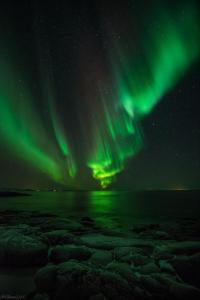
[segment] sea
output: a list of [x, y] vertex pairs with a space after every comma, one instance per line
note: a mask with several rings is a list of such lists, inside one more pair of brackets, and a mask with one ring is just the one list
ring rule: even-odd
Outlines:
[[138, 223], [152, 223], [174, 221], [185, 218], [200, 218], [200, 190], [161, 190], [159, 191], [81, 191], [73, 192], [75, 191], [61, 192], [57, 191], [53, 192], [34, 192], [27, 196], [9, 197], [0, 197], [0, 211], [7, 210], [34, 211], [45, 213], [53, 213], [59, 216], [76, 219], [86, 216], [93, 218], [98, 223], [102, 223], [108, 226], [131, 226]]

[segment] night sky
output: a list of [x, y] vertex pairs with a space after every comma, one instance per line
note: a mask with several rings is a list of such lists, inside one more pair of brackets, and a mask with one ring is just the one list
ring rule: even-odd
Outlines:
[[200, 30], [199, 1], [148, 1], [144, 0], [94, 1], [59, 1], [49, 2], [36, 0], [16, 1], [7, 0], [0, 3], [0, 123], [0, 187], [35, 188], [48, 188], [57, 187], [77, 189], [96, 189], [104, 187], [115, 189], [165, 189], [200, 188], [200, 123], [199, 119], [200, 105], [199, 101], [200, 89]]

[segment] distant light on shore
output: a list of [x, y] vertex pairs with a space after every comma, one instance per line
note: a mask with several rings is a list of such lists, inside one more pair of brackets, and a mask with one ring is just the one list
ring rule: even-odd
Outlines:
[[191, 189], [184, 187], [175, 187], [177, 188], [173, 188], [172, 190], [179, 191], [186, 191]]

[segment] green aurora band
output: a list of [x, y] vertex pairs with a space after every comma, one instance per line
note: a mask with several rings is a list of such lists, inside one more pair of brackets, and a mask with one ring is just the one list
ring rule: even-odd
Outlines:
[[[117, 44], [114, 42], [114, 50], [110, 55], [109, 59], [113, 70], [114, 86], [118, 89], [117, 94], [114, 99], [103, 99], [103, 103], [108, 103], [112, 102], [112, 106], [109, 111], [108, 105], [104, 105], [105, 117], [103, 125], [101, 120], [98, 126], [94, 126], [94, 138], [95, 142], [88, 160], [88, 167], [92, 169], [93, 177], [100, 181], [102, 187], [104, 188], [114, 180], [116, 174], [122, 171], [125, 161], [130, 157], [136, 154], [142, 145], [142, 137], [141, 130], [138, 129], [141, 120], [150, 113], [155, 106], [170, 89], [172, 89], [177, 82], [183, 75], [198, 56], [200, 48], [199, 43], [199, 18], [196, 7], [190, 3], [174, 11], [174, 14], [165, 7], [163, 2], [161, 8], [155, 7], [150, 15], [149, 25], [151, 23], [151, 28], [143, 33], [143, 38], [136, 55], [130, 44], [130, 37]], [[180, 11], [184, 12], [185, 16], [180, 15]]]
[[[55, 103], [56, 93], [54, 88], [54, 81], [50, 76], [52, 73], [47, 67], [41, 66], [40, 70], [41, 80], [43, 83], [43, 97], [47, 100], [49, 108], [50, 118], [54, 133], [55, 137], [61, 153], [64, 158], [65, 162], [64, 164], [66, 168], [68, 171], [69, 176], [72, 178], [76, 175], [76, 171], [77, 171], [75, 162], [70, 148], [69, 143], [67, 140], [66, 134], [60, 121], [57, 111]], [[49, 62], [49, 66], [51, 66], [50, 60]]]
[[[59, 166], [59, 159], [58, 161], [56, 150], [52, 149], [52, 145], [49, 144], [47, 136], [38, 116], [35, 111], [30, 93], [26, 88], [19, 86], [18, 75], [14, 76], [15, 72], [15, 68], [10, 66], [8, 62], [4, 62], [0, 61], [0, 66], [2, 73], [0, 91], [0, 131], [1, 141], [4, 141], [10, 151], [15, 153], [19, 157], [29, 163], [33, 167], [41, 171], [51, 178], [56, 182], [62, 181], [62, 173]], [[50, 152], [45, 151], [48, 147]], [[44, 145], [44, 140], [45, 142], [45, 148]]]
[[59, 119], [55, 112], [56, 110], [56, 108], [51, 105], [50, 107], [51, 107], [50, 111], [52, 123], [56, 139], [62, 153], [65, 158], [66, 162], [66, 167], [71, 178], [74, 178], [76, 174], [77, 171], [75, 162], [73, 157], [68, 143], [65, 135], [64, 130], [61, 124], [60, 123]]
[[[69, 143], [67, 140], [66, 133], [60, 120], [58, 113], [57, 114], [56, 101], [57, 95], [55, 85], [55, 80], [52, 65], [52, 59], [49, 50], [49, 45], [44, 42], [44, 40], [42, 45], [41, 33], [45, 34], [44, 28], [35, 26], [35, 32], [37, 48], [38, 57], [39, 65], [39, 74], [42, 90], [43, 97], [48, 104], [50, 117], [50, 122], [53, 128], [54, 134], [61, 153], [65, 160], [64, 165], [68, 171], [68, 173], [71, 178], [75, 177], [77, 170], [74, 158], [73, 157], [72, 152], [70, 148]], [[38, 18], [37, 14], [35, 18]]]
[[[8, 57], [0, 60], [1, 79], [0, 84], [0, 135], [1, 141], [6, 145], [9, 151], [35, 169], [38, 170], [50, 178], [56, 183], [64, 185], [69, 182], [69, 178], [66, 174], [66, 168], [70, 177], [73, 177], [76, 171], [74, 163], [70, 155], [70, 151], [61, 127], [59, 127], [59, 121], [53, 109], [50, 109], [51, 113], [52, 126], [59, 146], [59, 150], [55, 145], [52, 135], [47, 132], [39, 115], [35, 108], [36, 102], [31, 92], [31, 86], [29, 89], [23, 73], [18, 71], [18, 66], [9, 58], [14, 56], [8, 54]], [[9, 52], [7, 48], [5, 52]]]

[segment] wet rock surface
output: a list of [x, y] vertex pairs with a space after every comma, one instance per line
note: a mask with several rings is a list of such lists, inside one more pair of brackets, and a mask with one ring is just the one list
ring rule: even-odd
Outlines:
[[75, 259], [79, 261], [81, 261], [88, 260], [92, 254], [92, 252], [89, 248], [85, 246], [69, 245], [61, 245], [63, 246], [58, 245], [51, 249], [50, 258], [51, 261], [55, 263], [60, 263], [71, 259]]
[[35, 287], [32, 291], [28, 291], [26, 298], [34, 300], [80, 299], [87, 300], [134, 299], [138, 300], [149, 299], [179, 300], [184, 299], [200, 299], [200, 278], [199, 274], [200, 264], [200, 255], [199, 220], [180, 220], [174, 224], [167, 223], [161, 224], [138, 224], [129, 229], [103, 227], [98, 224], [89, 216], [84, 216], [76, 220], [69, 218], [60, 218], [53, 214], [34, 212], [25, 212], [3, 211], [0, 217], [0, 267], [12, 267], [14, 272], [14, 268], [36, 266], [37, 270], [34, 276]]
[[17, 228], [9, 229], [5, 228], [0, 231], [0, 265], [7, 266], [29, 266], [42, 265], [47, 262], [48, 252], [48, 247], [40, 237], [36, 236], [30, 231], [25, 232], [25, 233]]

